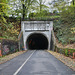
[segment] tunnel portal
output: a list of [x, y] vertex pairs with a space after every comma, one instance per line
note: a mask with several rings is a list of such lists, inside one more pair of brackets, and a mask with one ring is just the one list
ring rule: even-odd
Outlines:
[[26, 45], [27, 49], [32, 50], [36, 50], [34, 49], [39, 50], [43, 50], [48, 49], [48, 39], [42, 34], [36, 33], [31, 35], [27, 38]]
[[[18, 37], [20, 41], [19, 42], [19, 50], [23, 50], [21, 49], [26, 50], [51, 50], [52, 49], [53, 51], [54, 47], [53, 49], [54, 45], [54, 40], [53, 36], [54, 38], [53, 29], [53, 21], [52, 20], [50, 21], [21, 21], [21, 31]], [[52, 37], [51, 35], [52, 33]]]

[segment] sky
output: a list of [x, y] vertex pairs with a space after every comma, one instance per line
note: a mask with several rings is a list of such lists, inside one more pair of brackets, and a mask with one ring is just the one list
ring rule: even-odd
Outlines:
[[[46, 4], [48, 4], [48, 2], [54, 1], [52, 0], [46, 0]], [[68, 0], [65, 0], [65, 1], [69, 1]], [[69, 0], [70, 1], [71, 1], [73, 0]]]
[[[52, 5], [50, 6], [47, 4], [50, 2], [55, 1], [53, 0], [44, 0], [46, 1], [46, 5], [49, 6], [50, 7], [50, 11], [56, 10], [54, 9], [56, 8], [52, 9], [51, 10]], [[63, 1], [69, 2], [73, 1], [71, 0], [65, 0]], [[59, 0], [56, 0], [57, 1]], [[70, 5], [70, 4], [69, 3], [69, 5]]]
[[[54, 0], [43, 0], [46, 1], [45, 4], [50, 7], [51, 6], [47, 3], [53, 2], [51, 1], [55, 1]], [[65, 0], [63, 1], [69, 2], [69, 5], [70, 5], [70, 2], [73, 0]], [[57, 1], [59, 0], [55, 0], [56, 1]]]

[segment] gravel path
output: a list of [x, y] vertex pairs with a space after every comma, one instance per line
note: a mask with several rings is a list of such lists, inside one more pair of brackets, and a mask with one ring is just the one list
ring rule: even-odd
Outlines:
[[75, 71], [75, 59], [70, 59], [72, 58], [67, 57], [62, 54], [48, 50], [48, 52], [52, 54], [54, 56], [59, 60], [64, 63], [64, 64], [68, 66]]

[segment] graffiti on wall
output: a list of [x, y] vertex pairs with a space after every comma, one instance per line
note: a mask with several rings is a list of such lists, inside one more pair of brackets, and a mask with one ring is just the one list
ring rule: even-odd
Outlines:
[[8, 45], [3, 45], [3, 55], [5, 55], [9, 53], [9, 49]]
[[1, 45], [2, 43], [2, 55], [4, 55], [8, 54], [13, 53], [19, 50], [18, 47], [18, 42], [16, 41], [11, 40], [3, 39]]
[[0, 44], [0, 51], [1, 49], [1, 42]]

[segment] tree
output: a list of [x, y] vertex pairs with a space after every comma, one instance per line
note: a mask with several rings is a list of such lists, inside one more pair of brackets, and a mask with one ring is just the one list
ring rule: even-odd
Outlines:
[[49, 1], [50, 8], [51, 6], [52, 11], [57, 10], [59, 12], [61, 12], [61, 9], [65, 8], [64, 7], [69, 5], [69, 1], [71, 0], [54, 0], [50, 2]]
[[7, 0], [0, 0], [0, 23], [6, 22], [5, 16], [8, 16], [8, 11], [7, 13], [8, 7], [8, 6], [7, 2], [8, 4]]
[[37, 11], [41, 13], [43, 9], [44, 10], [48, 10], [49, 7], [46, 5], [45, 4], [46, 1], [44, 0], [37, 0], [36, 4], [33, 6], [35, 9], [35, 11]]
[[[56, 26], [54, 26], [58, 28], [58, 30], [57, 30], [57, 37], [59, 39], [59, 41], [63, 42], [63, 45], [64, 43], [71, 43], [71, 42], [75, 42], [75, 32], [74, 31], [75, 31], [75, 5], [72, 2], [70, 6], [69, 5], [66, 5], [66, 4], [62, 6], [63, 7], [62, 9], [59, 7], [60, 8], [60, 16], [61, 17], [60, 20], [58, 22], [59, 23], [61, 19], [61, 22], [58, 27]], [[60, 27], [59, 29], [58, 27]], [[58, 24], [57, 24], [58, 25]]]
[[0, 0], [0, 34], [2, 34], [4, 30], [5, 32], [6, 30], [6, 25], [7, 27], [6, 22], [7, 24], [6, 19], [6, 18], [8, 15], [8, 10], [9, 8], [7, 0]]
[[73, 6], [74, 4], [74, 0], [73, 1]]
[[20, 17], [24, 18], [22, 19], [27, 18], [28, 14], [32, 12], [33, 11], [38, 11], [38, 9], [41, 13], [42, 10], [45, 10], [49, 7], [44, 4], [46, 2], [42, 0], [37, 1], [39, 0], [16, 0], [18, 1], [14, 0], [9, 0], [10, 10], [9, 15], [10, 13], [11, 17]]
[[8, 12], [11, 18], [12, 17], [21, 17], [22, 13], [22, 5], [21, 0], [9, 0], [8, 5], [9, 3], [10, 9]]

